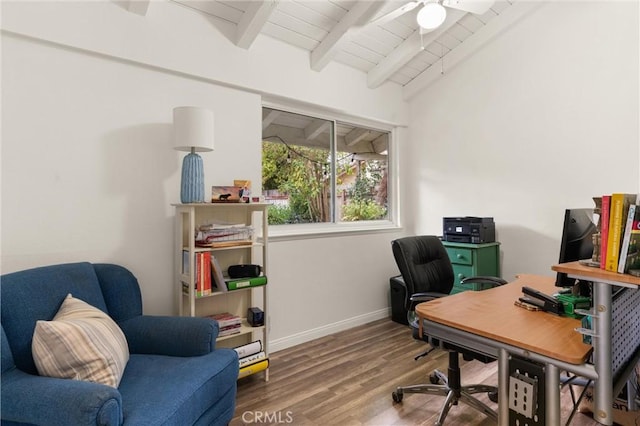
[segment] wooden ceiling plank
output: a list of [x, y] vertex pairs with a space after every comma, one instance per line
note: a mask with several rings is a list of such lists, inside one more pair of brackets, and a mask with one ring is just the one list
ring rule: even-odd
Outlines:
[[255, 40], [268, 20], [271, 14], [277, 5], [279, 0], [268, 0], [263, 2], [252, 1], [247, 9], [238, 23], [236, 33], [236, 45], [247, 50]]
[[461, 11], [452, 9], [448, 11], [446, 20], [439, 28], [422, 36], [422, 42], [419, 28], [389, 55], [368, 73], [367, 78], [368, 87], [373, 89], [378, 87], [386, 80], [419, 53], [421, 52], [421, 46], [427, 46], [443, 34], [466, 14]]
[[344, 40], [350, 29], [356, 25], [362, 24], [371, 18], [381, 6], [382, 2], [374, 2], [362, 1], [355, 4], [334, 27], [331, 31], [311, 53], [311, 68], [316, 71], [321, 71], [333, 58], [340, 45]]
[[311, 51], [319, 45], [319, 42], [307, 36], [268, 21], [264, 28], [263, 33], [268, 36], [300, 48]]

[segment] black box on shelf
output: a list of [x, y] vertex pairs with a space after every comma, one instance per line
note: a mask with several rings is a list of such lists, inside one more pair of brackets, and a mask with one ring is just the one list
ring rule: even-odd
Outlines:
[[263, 326], [264, 324], [264, 314], [262, 310], [256, 307], [252, 307], [248, 309], [247, 314], [247, 320], [250, 325], [254, 327]]

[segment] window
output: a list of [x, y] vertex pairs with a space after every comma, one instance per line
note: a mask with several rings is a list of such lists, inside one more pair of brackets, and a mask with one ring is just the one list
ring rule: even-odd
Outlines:
[[389, 177], [388, 158], [390, 131], [362, 127], [346, 123], [264, 107], [263, 113], [262, 164], [262, 184], [265, 201], [272, 204], [269, 210], [269, 225], [331, 223], [388, 221], [390, 217], [387, 185]]

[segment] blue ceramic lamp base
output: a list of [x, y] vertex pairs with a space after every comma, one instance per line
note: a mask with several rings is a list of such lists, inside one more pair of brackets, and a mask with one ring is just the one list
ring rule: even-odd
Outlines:
[[191, 152], [184, 157], [182, 166], [181, 189], [180, 195], [182, 203], [201, 203], [205, 201], [204, 188], [204, 175], [202, 158], [194, 152]]

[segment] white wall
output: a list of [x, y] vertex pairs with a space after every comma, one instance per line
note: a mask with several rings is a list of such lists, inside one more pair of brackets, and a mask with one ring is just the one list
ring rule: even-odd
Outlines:
[[591, 197], [614, 192], [640, 192], [639, 80], [639, 14], [637, 1], [546, 2], [455, 69], [445, 69], [445, 76], [411, 101], [410, 146], [404, 157], [406, 191], [414, 195], [410, 214], [415, 220], [414, 232], [441, 234], [441, 217], [465, 215], [494, 216], [503, 257], [503, 277], [512, 278], [518, 273], [552, 274], [550, 267], [558, 258], [564, 208], [593, 207]]
[[[183, 7], [164, 1], [152, 2], [145, 18], [128, 12], [116, 2], [2, 2], [2, 273], [53, 263], [80, 261], [120, 263], [131, 269], [141, 282], [145, 312], [152, 314], [174, 314], [176, 285], [172, 282], [173, 210], [170, 204], [179, 201], [179, 172], [183, 154], [172, 149], [171, 135], [172, 107], [194, 104], [210, 108], [216, 114], [215, 151], [203, 154], [206, 186], [229, 184], [236, 178], [249, 178], [260, 189], [261, 95], [287, 98], [386, 122], [406, 122], [407, 104], [403, 102], [400, 88], [390, 83], [377, 90], [368, 90], [364, 73], [333, 63], [320, 73], [309, 71], [309, 54], [260, 35], [249, 52], [232, 46], [223, 23], [212, 23]], [[397, 233], [390, 233], [277, 242], [271, 243], [270, 268], [271, 337], [273, 350], [388, 314], [388, 277], [396, 272], [388, 243]]]

